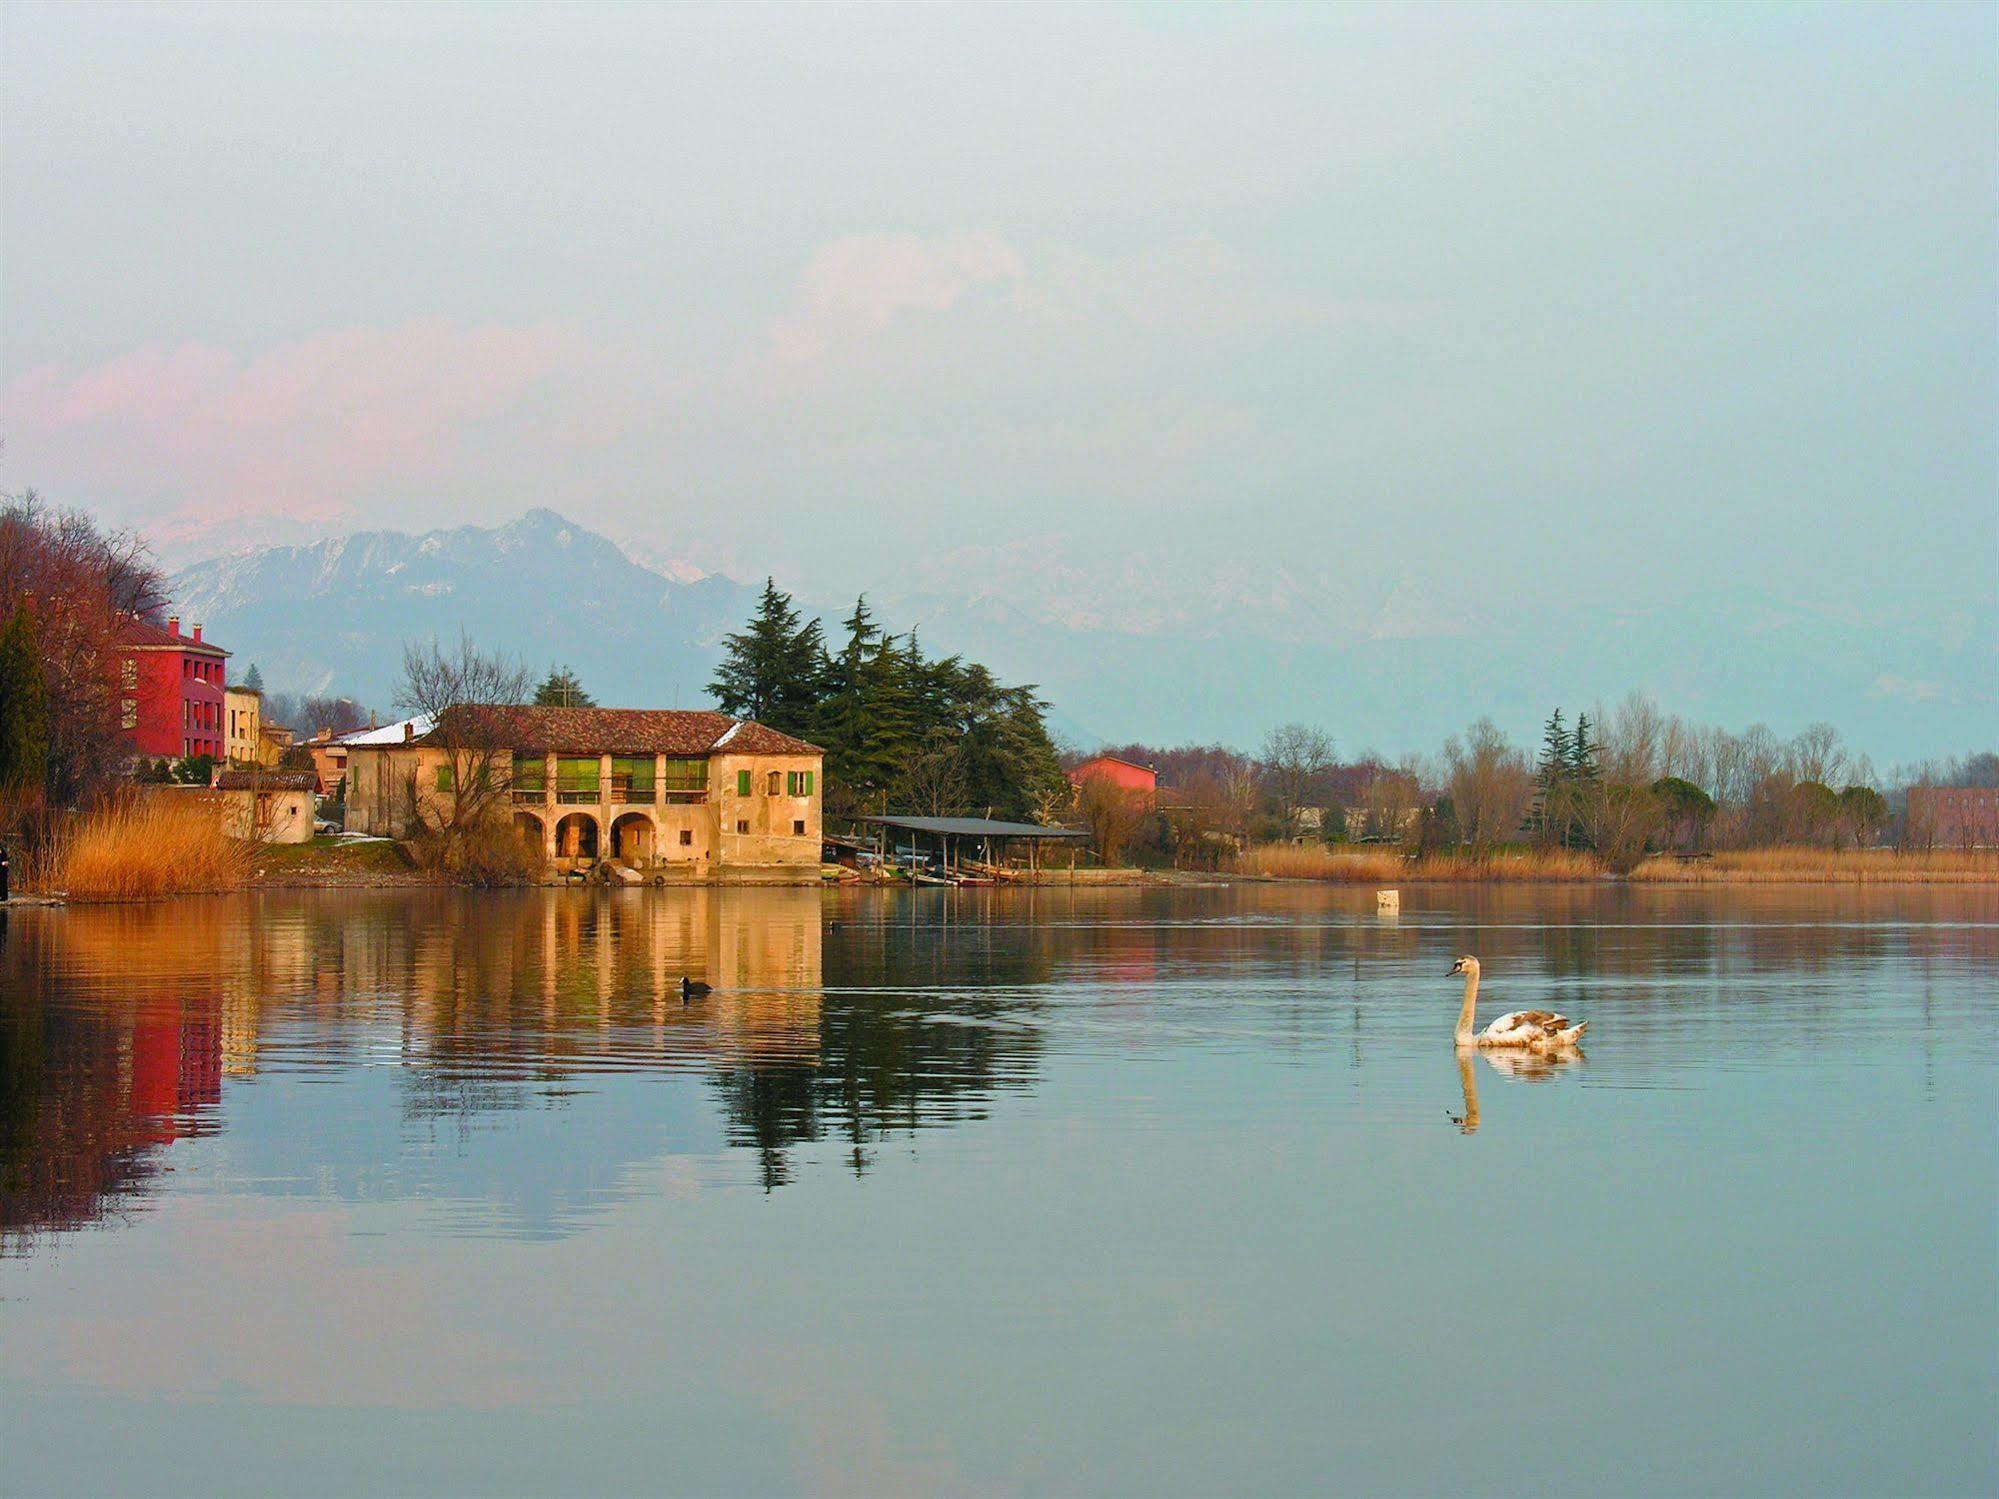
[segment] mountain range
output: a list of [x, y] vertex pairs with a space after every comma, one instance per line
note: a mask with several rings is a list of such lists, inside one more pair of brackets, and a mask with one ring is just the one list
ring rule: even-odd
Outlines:
[[[1215, 577], [1205, 589], [1148, 589], [1141, 561], [1085, 571], [1045, 557], [966, 552], [945, 555], [901, 586], [870, 591], [870, 605], [888, 629], [917, 628], [928, 651], [974, 655], [1005, 679], [1040, 684], [1058, 737], [1085, 748], [1105, 741], [1220, 742], [1252, 749], [1270, 726], [1295, 719], [1325, 724], [1344, 752], [1430, 750], [1483, 713], [1528, 745], [1551, 707], [1585, 708], [1642, 687], [1669, 710], [1734, 727], [1761, 720], [1783, 734], [1824, 719], [1883, 762], [1965, 750], [1992, 741], [1995, 609], [1941, 609], [1931, 618], [1878, 619], [1851, 605], [1806, 605], [1723, 593], [1617, 610], [1541, 603], [1528, 620], [1438, 604], [1422, 579], [1404, 574], [1361, 607], [1317, 593], [1275, 568], [1268, 578]], [[621, 545], [545, 508], [506, 524], [410, 533], [375, 531], [218, 557], [187, 568], [171, 581], [178, 611], [235, 653], [234, 676], [255, 662], [272, 690], [344, 693], [384, 711], [391, 707], [405, 640], [460, 635], [519, 655], [533, 667], [570, 664], [602, 703], [700, 707], [725, 634], [748, 618], [756, 587], [674, 562], [644, 564]], [[853, 600], [798, 589], [799, 603], [835, 625]], [[1709, 616], [1700, 637], [1733, 642], [1722, 656], [1687, 649], [1689, 611]]]

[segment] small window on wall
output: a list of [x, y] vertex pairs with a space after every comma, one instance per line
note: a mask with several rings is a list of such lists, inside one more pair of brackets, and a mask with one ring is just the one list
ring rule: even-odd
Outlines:
[[780, 786], [780, 772], [773, 770], [768, 773], [767, 782], [767, 794], [773, 796], [778, 795]]
[[680, 846], [687, 847], [691, 846], [693, 842], [693, 838], [692, 831], [688, 829], [682, 829], [679, 833], [679, 842]]
[[794, 797], [810, 797], [813, 793], [813, 771], [788, 771], [786, 778], [787, 795]]
[[746, 769], [742, 769], [737, 772], [737, 796], [746, 798], [752, 795], [752, 772]]
[[736, 822], [736, 832], [739, 834], [748, 834], [750, 830], [750, 825], [747, 819], [743, 819]]
[[794, 836], [803, 837], [806, 833], [806, 824], [804, 820], [794, 820], [793, 825], [793, 832]]

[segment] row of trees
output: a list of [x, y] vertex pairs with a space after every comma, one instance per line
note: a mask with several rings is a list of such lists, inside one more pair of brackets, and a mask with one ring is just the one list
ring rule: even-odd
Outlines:
[[[1159, 811], [1149, 819], [1126, 816], [1122, 839], [1141, 853], [1185, 863], [1207, 860], [1224, 843], [1302, 836], [1395, 842], [1425, 850], [1457, 848], [1481, 855], [1514, 843], [1594, 851], [1616, 866], [1627, 866], [1653, 849], [1685, 852], [1782, 844], [1866, 846], [1896, 826], [1902, 793], [1881, 791], [1871, 762], [1849, 750], [1834, 727], [1817, 723], [1786, 740], [1759, 725], [1736, 733], [1663, 713], [1651, 699], [1636, 692], [1614, 707], [1578, 715], [1572, 726], [1559, 710], [1547, 721], [1539, 754], [1532, 758], [1485, 717], [1448, 739], [1435, 757], [1411, 756], [1393, 764], [1372, 753], [1342, 762], [1324, 729], [1292, 723], [1269, 733], [1255, 756], [1215, 745], [1162, 748], [1130, 743], [1107, 751], [1159, 770]], [[1910, 768], [1895, 783], [1999, 784], [1999, 757], [1984, 754]], [[1085, 811], [1114, 832], [1119, 818], [1108, 808]]]
[[729, 635], [710, 692], [722, 710], [810, 740], [826, 751], [826, 811], [835, 818], [888, 809], [931, 815], [979, 814], [1012, 819], [1047, 819], [1063, 809], [1070, 792], [1034, 686], [1002, 684], [987, 667], [958, 656], [926, 657], [914, 630], [898, 634], [882, 629], [862, 596], [829, 646], [821, 622], [807, 617], [768, 579], [754, 614], [742, 631]]

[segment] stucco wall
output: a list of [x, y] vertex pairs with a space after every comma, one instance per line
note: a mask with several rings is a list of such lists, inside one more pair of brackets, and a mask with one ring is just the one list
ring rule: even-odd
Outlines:
[[[819, 755], [718, 755], [709, 758], [706, 801], [656, 800], [638, 803], [609, 800], [609, 776], [599, 775], [604, 797], [589, 803], [557, 802], [552, 765], [546, 776], [546, 789], [531, 803], [507, 798], [502, 805], [511, 820], [526, 814], [538, 819], [545, 854], [566, 864], [556, 842], [562, 818], [574, 814], [588, 815], [598, 825], [597, 859], [611, 858], [617, 818], [632, 812], [651, 818], [654, 830], [648, 863], [713, 867], [790, 865], [816, 867], [821, 854], [823, 769]], [[347, 826], [354, 831], [401, 838], [411, 830], [410, 790], [429, 812], [449, 802], [436, 789], [437, 772], [449, 759], [440, 749], [400, 747], [353, 747], [348, 765]], [[749, 795], [739, 795], [739, 775], [749, 772]], [[793, 793], [807, 774], [811, 779], [811, 794]]]
[[[255, 791], [246, 789], [215, 792], [222, 802], [222, 825], [225, 836], [238, 839], [254, 838], [268, 843], [295, 844], [309, 842], [313, 835], [314, 809], [312, 792], [300, 790]], [[260, 819], [255, 810], [260, 799], [265, 803], [264, 815]]]

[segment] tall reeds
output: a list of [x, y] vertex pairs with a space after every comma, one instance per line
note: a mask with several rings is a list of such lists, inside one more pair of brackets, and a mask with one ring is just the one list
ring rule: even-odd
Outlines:
[[1635, 882], [1694, 884], [1717, 883], [1999, 883], [1999, 850], [1906, 852], [1887, 850], [1834, 850], [1804, 845], [1721, 852], [1697, 861], [1655, 856], [1639, 864], [1628, 877]]
[[1249, 848], [1236, 863], [1237, 873], [1266, 878], [1378, 884], [1437, 882], [1558, 882], [1595, 880], [1604, 876], [1604, 864], [1593, 855], [1565, 850], [1506, 850], [1477, 859], [1467, 854], [1435, 854], [1413, 860], [1389, 848], [1347, 850], [1322, 844], [1266, 844]]
[[249, 872], [251, 844], [223, 836], [220, 804], [205, 794], [162, 791], [138, 796], [122, 796], [56, 821], [47, 842], [31, 860], [28, 876], [32, 888], [78, 900], [146, 900], [170, 895], [222, 891], [242, 887]]

